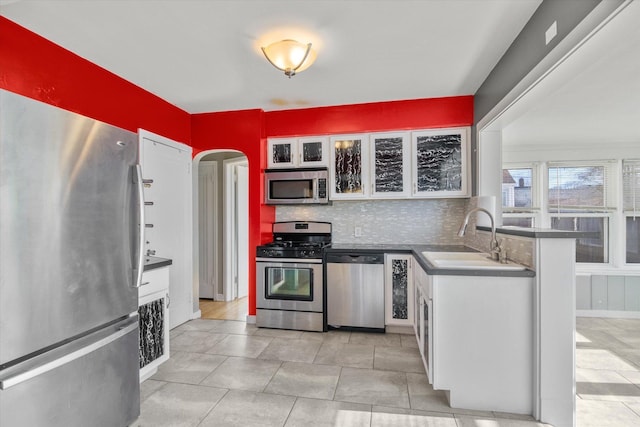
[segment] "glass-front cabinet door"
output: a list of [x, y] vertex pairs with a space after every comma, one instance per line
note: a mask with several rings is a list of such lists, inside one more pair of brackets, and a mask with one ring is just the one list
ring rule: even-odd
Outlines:
[[385, 325], [402, 325], [413, 326], [414, 307], [411, 300], [413, 293], [412, 255], [402, 254], [385, 254]]
[[324, 167], [328, 166], [328, 139], [325, 137], [312, 137], [310, 138], [302, 138], [298, 140], [298, 158], [300, 167]]
[[297, 157], [297, 140], [294, 138], [276, 138], [267, 140], [267, 148], [268, 152], [267, 163], [267, 168], [279, 168], [294, 167]]
[[433, 384], [433, 376], [432, 374], [433, 370], [432, 365], [433, 361], [432, 356], [432, 339], [430, 335], [432, 326], [430, 323], [431, 313], [431, 300], [429, 300], [423, 295], [421, 299], [421, 312], [420, 319], [422, 324], [421, 329], [421, 336], [420, 340], [422, 344], [422, 354], [423, 360], [429, 381], [429, 383]]
[[367, 135], [343, 135], [330, 138], [331, 155], [330, 170], [332, 182], [330, 196], [331, 199], [359, 199], [369, 195], [367, 188], [369, 178], [367, 164], [369, 143]]
[[412, 195], [424, 197], [469, 197], [469, 190], [468, 157], [469, 153], [468, 144], [468, 128], [457, 128], [412, 132], [412, 150], [413, 176]]
[[267, 167], [270, 169], [276, 168], [311, 167], [328, 167], [328, 138], [324, 137], [308, 137], [306, 138], [269, 138], [267, 142]]
[[409, 134], [405, 132], [398, 132], [394, 133], [378, 133], [370, 135], [371, 161], [371, 195], [376, 198], [394, 198], [405, 197], [410, 194], [410, 141]]

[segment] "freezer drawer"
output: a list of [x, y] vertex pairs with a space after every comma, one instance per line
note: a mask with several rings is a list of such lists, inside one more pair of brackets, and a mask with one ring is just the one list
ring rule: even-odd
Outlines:
[[40, 427], [77, 426], [108, 427], [129, 425], [138, 417], [140, 412], [138, 369], [138, 315], [133, 315], [125, 320], [37, 357], [0, 371], [0, 425]]

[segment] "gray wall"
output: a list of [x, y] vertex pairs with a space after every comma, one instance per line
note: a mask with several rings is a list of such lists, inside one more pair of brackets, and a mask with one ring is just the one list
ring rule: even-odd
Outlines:
[[584, 275], [578, 274], [576, 282], [576, 310], [584, 310], [615, 311], [640, 312], [640, 276], [608, 275]]
[[[477, 195], [477, 137], [477, 124], [538, 65], [581, 23], [580, 32], [585, 35], [596, 27], [626, 0], [543, 0], [538, 8], [474, 95], [474, 123], [471, 140], [473, 188], [473, 194]], [[547, 46], [545, 43], [545, 32], [554, 21], [557, 21], [557, 35]], [[592, 16], [590, 20], [584, 19], [596, 9], [599, 6], [597, 16]], [[573, 46], [569, 43], [561, 47], [563, 52], [569, 51]], [[578, 43], [580, 38], [572, 42]]]
[[[523, 29], [493, 69], [477, 91], [474, 97], [474, 120], [476, 124], [481, 119], [502, 99], [590, 13], [602, 0], [544, 0], [532, 16]], [[545, 32], [554, 21], [557, 21], [558, 34], [549, 44], [545, 46]], [[605, 0], [611, 3], [621, 4], [622, 0]]]

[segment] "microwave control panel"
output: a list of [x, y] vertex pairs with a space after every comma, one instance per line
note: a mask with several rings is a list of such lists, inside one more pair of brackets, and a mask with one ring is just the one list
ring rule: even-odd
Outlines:
[[318, 197], [319, 199], [323, 199], [327, 197], [327, 179], [325, 178], [320, 178], [322, 179], [318, 179]]

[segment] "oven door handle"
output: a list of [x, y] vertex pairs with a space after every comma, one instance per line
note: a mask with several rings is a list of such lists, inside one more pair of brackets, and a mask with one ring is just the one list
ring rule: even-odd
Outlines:
[[324, 260], [315, 258], [256, 258], [257, 263], [273, 265], [278, 266], [276, 265], [283, 264], [322, 264]]

